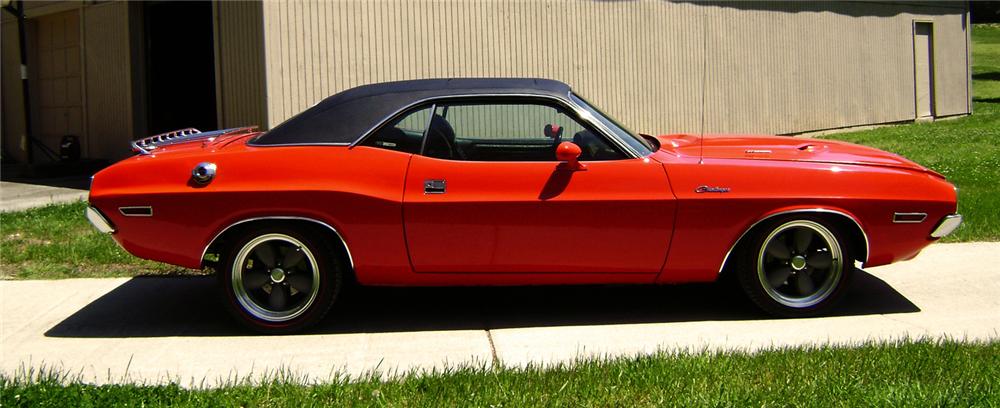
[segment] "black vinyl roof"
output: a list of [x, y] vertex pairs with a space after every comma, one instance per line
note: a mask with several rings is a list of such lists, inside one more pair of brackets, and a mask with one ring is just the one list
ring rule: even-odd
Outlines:
[[361, 86], [344, 91], [327, 98], [255, 139], [251, 144], [258, 145], [352, 143], [389, 116], [406, 107], [422, 100], [436, 97], [487, 94], [526, 94], [567, 98], [571, 88], [566, 84], [555, 80], [526, 78], [455, 78], [451, 79], [429, 79], [389, 82]]

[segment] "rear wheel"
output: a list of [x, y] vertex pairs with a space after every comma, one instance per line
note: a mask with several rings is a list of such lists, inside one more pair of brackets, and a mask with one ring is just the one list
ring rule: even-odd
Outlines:
[[853, 267], [849, 246], [834, 226], [821, 218], [799, 216], [782, 218], [769, 223], [743, 249], [739, 262], [738, 278], [742, 288], [751, 301], [765, 311], [781, 317], [801, 317], [819, 314], [829, 309], [845, 292]]
[[273, 334], [296, 332], [320, 321], [331, 307], [341, 286], [342, 274], [340, 264], [335, 257], [336, 252], [312, 231], [287, 228], [273, 227], [269, 228], [251, 228], [241, 234], [228, 249], [220, 261], [221, 286], [231, 313], [244, 325], [259, 332]]

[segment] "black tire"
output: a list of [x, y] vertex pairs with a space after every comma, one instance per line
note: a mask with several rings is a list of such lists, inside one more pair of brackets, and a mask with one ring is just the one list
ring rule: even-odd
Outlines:
[[[741, 246], [735, 270], [740, 287], [744, 293], [754, 304], [767, 313], [780, 317], [807, 317], [825, 313], [841, 299], [849, 286], [854, 267], [850, 243], [834, 224], [820, 217], [805, 215], [790, 215], [771, 220], [759, 228], [750, 240]], [[808, 232], [812, 238], [804, 238]]]
[[[222, 252], [218, 265], [220, 286], [228, 311], [245, 327], [264, 334], [285, 334], [298, 332], [315, 324], [322, 320], [335, 302], [343, 283], [344, 267], [338, 251], [317, 232], [307, 228], [294, 228], [270, 225], [251, 226], [238, 232]], [[291, 266], [285, 266], [282, 262], [295, 263]]]

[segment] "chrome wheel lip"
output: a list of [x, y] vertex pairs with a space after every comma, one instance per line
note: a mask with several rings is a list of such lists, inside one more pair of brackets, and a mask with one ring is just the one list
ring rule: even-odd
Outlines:
[[[835, 290], [843, 272], [842, 252], [840, 245], [832, 231], [821, 224], [810, 220], [793, 220], [780, 225], [767, 235], [759, 249], [756, 266], [759, 283], [769, 297], [780, 304], [793, 308], [807, 308], [815, 305], [827, 299]], [[806, 228], [811, 230], [815, 236], [824, 240], [825, 246], [830, 252], [832, 258], [826, 279], [810, 295], [798, 297], [790, 296], [780, 292], [768, 282], [766, 270], [764, 264], [766, 257], [766, 248], [775, 237], [794, 228]]]
[[[258, 236], [245, 244], [236, 255], [230, 269], [233, 292], [237, 301], [243, 309], [252, 316], [263, 321], [276, 323], [288, 321], [297, 318], [307, 311], [314, 302], [318, 296], [320, 284], [320, 272], [316, 258], [306, 245], [299, 240], [286, 234], [270, 233]], [[306, 300], [299, 306], [287, 311], [276, 311], [270, 310], [254, 301], [243, 284], [243, 266], [252, 252], [260, 245], [269, 241], [282, 241], [299, 247], [305, 255], [305, 260], [309, 262], [311, 270], [313, 284]]]

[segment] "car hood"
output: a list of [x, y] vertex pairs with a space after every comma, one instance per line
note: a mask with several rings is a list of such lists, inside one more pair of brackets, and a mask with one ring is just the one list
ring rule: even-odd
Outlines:
[[941, 175], [914, 162], [896, 154], [865, 146], [844, 142], [825, 139], [801, 138], [784, 136], [736, 135], [707, 135], [703, 138], [688, 133], [656, 136], [661, 143], [661, 151], [676, 156], [730, 159], [772, 160], [870, 165], [901, 168]]

